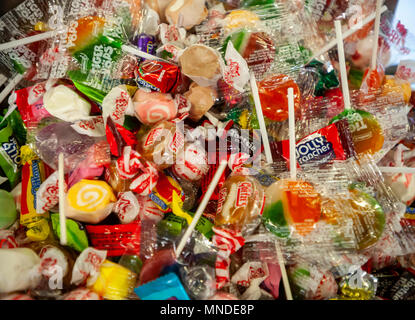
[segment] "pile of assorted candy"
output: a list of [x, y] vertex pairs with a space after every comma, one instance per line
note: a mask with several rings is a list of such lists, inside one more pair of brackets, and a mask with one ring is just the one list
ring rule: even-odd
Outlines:
[[[390, 10], [379, 12], [379, 0], [27, 0], [0, 18], [0, 79], [2, 104], [0, 134], [0, 299], [13, 300], [49, 299], [58, 300], [336, 300], [415, 300], [415, 156], [415, 96], [410, 87], [415, 83], [415, 37], [401, 22], [396, 23]], [[345, 58], [336, 45], [335, 21], [341, 21]], [[386, 67], [394, 55], [403, 58], [392, 75]], [[346, 63], [347, 75], [341, 79], [342, 62]], [[294, 118], [294, 136], [288, 132]], [[292, 149], [296, 154], [290, 158], [290, 136]], [[292, 89], [293, 101], [287, 94]]]

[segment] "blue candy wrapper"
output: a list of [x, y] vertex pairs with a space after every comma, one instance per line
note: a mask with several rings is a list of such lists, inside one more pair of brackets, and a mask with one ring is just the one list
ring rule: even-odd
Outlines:
[[179, 277], [174, 273], [169, 273], [163, 276], [136, 288], [134, 290], [141, 300], [190, 300], [190, 299], [181, 283]]

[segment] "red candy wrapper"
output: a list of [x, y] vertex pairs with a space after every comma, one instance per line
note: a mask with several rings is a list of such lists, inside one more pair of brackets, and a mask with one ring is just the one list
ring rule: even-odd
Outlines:
[[121, 156], [122, 151], [125, 146], [135, 146], [138, 142], [134, 134], [128, 130], [114, 122], [110, 117], [107, 117], [105, 130], [108, 143], [109, 143], [110, 147], [111, 154], [117, 157]]
[[86, 228], [93, 247], [100, 250], [107, 250], [107, 257], [116, 256], [121, 256], [124, 254], [131, 254], [140, 255], [140, 246], [141, 222], [134, 222], [129, 224], [113, 225], [87, 225]]
[[175, 65], [169, 63], [153, 60], [147, 60], [140, 64], [136, 71], [136, 81], [139, 86], [163, 93], [167, 93], [176, 91], [181, 81], [181, 73], [179, 67]]
[[213, 244], [219, 249], [217, 257], [215, 266], [216, 270], [216, 289], [220, 289], [224, 287], [230, 280], [229, 270], [230, 262], [230, 255], [234, 253], [240, 249], [244, 245], [245, 241], [241, 233], [231, 230], [213, 227], [212, 229], [215, 233], [212, 239]]
[[153, 164], [148, 161], [144, 160], [138, 152], [134, 150], [132, 150], [130, 146], [126, 146], [123, 151], [123, 155], [117, 160], [116, 166], [119, 176], [123, 179], [133, 179], [130, 185], [130, 189], [136, 193], [144, 196], [150, 194], [157, 184], [159, 174], [156, 168]]
[[[355, 152], [351, 135], [347, 121], [342, 120], [327, 126], [303, 138], [296, 143], [296, 158], [299, 167], [310, 165], [324, 165], [330, 163], [335, 160], [345, 160], [355, 155]], [[281, 161], [282, 159], [289, 162], [289, 140], [282, 140], [284, 141], [271, 143], [271, 149], [274, 160]]]

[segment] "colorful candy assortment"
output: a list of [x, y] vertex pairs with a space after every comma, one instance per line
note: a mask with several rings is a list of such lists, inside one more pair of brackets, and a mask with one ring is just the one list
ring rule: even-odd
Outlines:
[[[0, 125], [0, 299], [7, 300], [372, 300], [376, 299], [415, 300], [415, 292], [407, 284], [415, 280], [415, 125], [415, 101], [412, 89], [415, 82], [414, 37], [400, 22], [395, 26], [382, 1], [190, 0], [27, 0], [0, 19], [0, 98], [3, 108]], [[394, 75], [386, 68], [394, 51], [404, 56]]]

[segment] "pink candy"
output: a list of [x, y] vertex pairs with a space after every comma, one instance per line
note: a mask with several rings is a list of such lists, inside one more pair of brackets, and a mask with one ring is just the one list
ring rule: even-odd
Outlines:
[[171, 120], [175, 118], [178, 111], [178, 107], [174, 100], [170, 94], [166, 94], [155, 92], [148, 92], [143, 89], [139, 89], [134, 96], [134, 107], [135, 113], [138, 119], [144, 124], [149, 125], [154, 124], [160, 121], [167, 120]]

